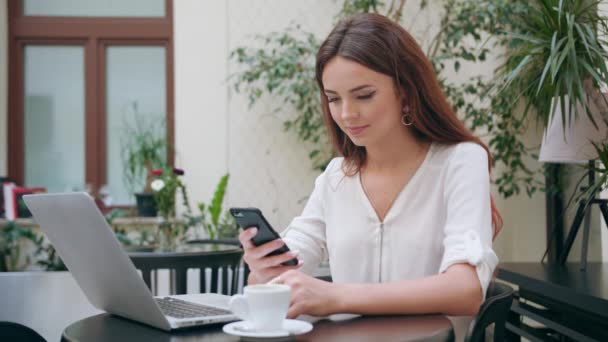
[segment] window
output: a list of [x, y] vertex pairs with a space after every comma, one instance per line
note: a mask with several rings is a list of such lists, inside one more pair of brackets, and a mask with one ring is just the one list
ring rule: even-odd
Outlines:
[[[9, 166], [9, 176], [20, 184], [46, 187], [50, 192], [81, 189], [88, 185], [94, 191], [107, 184], [115, 204], [131, 204], [134, 200], [126, 191], [123, 182], [120, 146], [125, 124], [131, 121], [134, 112], [151, 117], [165, 118], [167, 143], [173, 145], [173, 77], [172, 0], [131, 0], [109, 1], [113, 4], [90, 0], [77, 2], [62, 0], [18, 0], [9, 2]], [[173, 157], [169, 148], [167, 160], [172, 161]]]

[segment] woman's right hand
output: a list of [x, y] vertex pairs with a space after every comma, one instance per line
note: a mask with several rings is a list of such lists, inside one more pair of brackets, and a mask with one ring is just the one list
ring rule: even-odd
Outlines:
[[294, 269], [299, 269], [302, 265], [302, 260], [296, 266], [284, 266], [280, 264], [297, 257], [298, 253], [293, 251], [271, 256], [266, 255], [281, 247], [285, 244], [282, 239], [277, 239], [258, 246], [254, 245], [251, 240], [257, 233], [257, 227], [248, 227], [239, 234], [239, 238], [244, 250], [243, 258], [249, 267], [251, 272], [249, 283], [265, 283], [285, 272]]

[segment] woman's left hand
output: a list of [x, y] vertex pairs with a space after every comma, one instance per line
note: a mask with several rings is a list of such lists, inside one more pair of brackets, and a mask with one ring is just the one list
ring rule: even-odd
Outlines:
[[278, 282], [291, 286], [291, 301], [289, 310], [287, 314], [288, 318], [294, 318], [301, 314], [306, 314], [316, 316], [325, 316], [337, 312], [339, 301], [338, 297], [339, 293], [336, 288], [338, 285], [315, 278], [296, 270], [290, 270], [280, 275]]

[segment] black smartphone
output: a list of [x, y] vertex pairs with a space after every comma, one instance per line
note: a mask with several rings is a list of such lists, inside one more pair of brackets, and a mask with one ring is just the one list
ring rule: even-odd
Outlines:
[[[256, 208], [230, 208], [229, 211], [241, 228], [245, 229], [249, 227], [255, 227], [259, 230], [256, 235], [251, 239], [254, 245], [258, 246], [276, 239], [280, 238], [280, 236], [271, 226], [265, 218], [260, 210]], [[286, 244], [267, 255], [269, 256], [281, 254], [290, 251]], [[298, 259], [294, 258], [281, 264], [285, 266], [294, 266], [298, 264]]]

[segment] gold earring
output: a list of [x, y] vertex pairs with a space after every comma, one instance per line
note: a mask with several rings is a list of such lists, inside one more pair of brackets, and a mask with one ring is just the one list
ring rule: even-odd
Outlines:
[[410, 114], [409, 107], [405, 107], [404, 110], [403, 114], [401, 117], [401, 121], [404, 126], [411, 126], [413, 123], [413, 119], [411, 115]]

